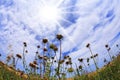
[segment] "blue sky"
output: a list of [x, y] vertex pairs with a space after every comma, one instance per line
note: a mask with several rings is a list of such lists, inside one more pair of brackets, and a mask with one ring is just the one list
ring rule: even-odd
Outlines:
[[[90, 43], [93, 51], [93, 53], [98, 53], [100, 57], [99, 56], [99, 60], [107, 56], [108, 56], [106, 49], [104, 47], [105, 44], [109, 44], [113, 49], [111, 50], [111, 54], [114, 55], [119, 51], [115, 47], [116, 44], [120, 44], [120, 0], [49, 0], [49, 2], [46, 0], [43, 1], [47, 4], [50, 3], [54, 5], [58, 3], [58, 8], [61, 9], [62, 15], [59, 15], [64, 19], [59, 19], [57, 24], [52, 22], [47, 24], [42, 23], [40, 17], [39, 13], [40, 13], [39, 9], [40, 9], [43, 0], [0, 0], [0, 51], [5, 57], [5, 55], [9, 55], [11, 53], [17, 54], [18, 53], [22, 53], [22, 42], [24, 41], [28, 43], [29, 47], [27, 48], [29, 52], [29, 54], [27, 54], [27, 58], [28, 62], [32, 61], [34, 54], [36, 51], [36, 45], [40, 44], [40, 40], [44, 38], [48, 38], [50, 41], [54, 43], [55, 36], [58, 32], [59, 33], [64, 35], [64, 39], [62, 44], [63, 50], [62, 48], [63, 55], [68, 54], [72, 57], [73, 61], [77, 63], [77, 58], [83, 57], [84, 58], [85, 58], [91, 55], [90, 54], [87, 48], [85, 47], [87, 43]], [[12, 47], [8, 46], [12, 45]], [[5, 61], [4, 56], [3, 59]]]

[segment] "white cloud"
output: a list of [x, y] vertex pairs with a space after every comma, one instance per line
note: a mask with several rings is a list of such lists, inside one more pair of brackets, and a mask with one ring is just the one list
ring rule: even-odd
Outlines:
[[[74, 14], [71, 16], [68, 12], [66, 16], [70, 15], [70, 18], [67, 18], [69, 22], [69, 19], [75, 19], [75, 18], [72, 17], [77, 15], [79, 16], [76, 19], [76, 22], [71, 25], [67, 26], [67, 28], [64, 26], [60, 27], [62, 26], [52, 24], [52, 25], [41, 24], [39, 17], [39, 9], [42, 4], [40, 0], [14, 0], [14, 4], [8, 7], [4, 7], [4, 3], [1, 7], [0, 5], [0, 15], [1, 13], [3, 18], [0, 23], [5, 25], [0, 25], [0, 39], [2, 39], [6, 40], [6, 43], [1, 43], [0, 46], [4, 45], [5, 46], [2, 50], [6, 50], [6, 48], [4, 48], [8, 46], [8, 44], [12, 44], [14, 47], [14, 52], [17, 53], [21, 53], [22, 51], [22, 42], [25, 41], [29, 44], [29, 48], [27, 49], [31, 52], [27, 55], [30, 55], [26, 58], [30, 59], [31, 56], [32, 58], [34, 54], [36, 49], [35, 45], [40, 43], [35, 38], [36, 35], [38, 35], [42, 37], [47, 37], [51, 39], [54, 39], [53, 35], [54, 35], [54, 33], [60, 33], [64, 34], [65, 38], [62, 45], [63, 47], [63, 52], [71, 51], [72, 52], [68, 54], [74, 59], [75, 59], [79, 57], [88, 57], [89, 55], [88, 49], [85, 48], [85, 47], [87, 43], [91, 43], [93, 51], [96, 53], [97, 52], [101, 54], [100, 58], [105, 57], [101, 55], [104, 51], [105, 53], [104, 45], [107, 43], [111, 44], [110, 43], [110, 41], [114, 39], [115, 36], [119, 33], [120, 33], [120, 22], [119, 24], [120, 14], [119, 5], [120, 1], [118, 0], [103, 0], [105, 1], [99, 0], [76, 0], [76, 3], [72, 4], [73, 3], [72, 0], [66, 1], [63, 0], [64, 3], [64, 5], [61, 4], [61, 7], [65, 7], [69, 9], [69, 13], [70, 11]], [[120, 41], [119, 42], [120, 37], [117, 37], [117, 39], [115, 43], [119, 43]], [[112, 9], [113, 9], [113, 14], [112, 14], [108, 12]], [[72, 51], [73, 48], [77, 48], [77, 51]], [[95, 30], [94, 31], [94, 27], [98, 24], [99, 24]], [[54, 0], [50, 0], [54, 3], [58, 3]], [[114, 19], [110, 22], [110, 20], [114, 15]], [[106, 17], [106, 15], [110, 15], [111, 14], [111, 16], [110, 17]], [[77, 10], [72, 12], [71, 8], [72, 9]], [[62, 22], [66, 23], [68, 22], [60, 21]], [[62, 0], [61, 0], [60, 4], [62, 1]], [[33, 33], [30, 32], [32, 31]], [[52, 35], [48, 35], [51, 34], [52, 34]]]

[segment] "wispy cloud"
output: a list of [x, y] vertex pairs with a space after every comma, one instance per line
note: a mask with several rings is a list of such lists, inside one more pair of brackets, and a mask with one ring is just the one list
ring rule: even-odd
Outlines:
[[[95, 53], [98, 52], [100, 56], [100, 58], [105, 57], [104, 54], [107, 55], [105, 50], [104, 47], [105, 44], [108, 43], [112, 46], [117, 43], [120, 43], [120, 15], [120, 9], [119, 11], [120, 4], [119, 6], [120, 2], [119, 0], [61, 0], [61, 2], [59, 2], [60, 6], [59, 7], [63, 9], [64, 9], [64, 13], [63, 18], [66, 20], [60, 20], [59, 24], [51, 25], [45, 25], [41, 24], [40, 20], [39, 9], [42, 4], [42, 0], [0, 0], [0, 45], [1, 49], [5, 52], [7, 50], [7, 46], [11, 43], [14, 47], [13, 46], [14, 53], [21, 53], [22, 51], [22, 41], [26, 41], [29, 45], [28, 51], [30, 52], [27, 59], [31, 59], [32, 60], [33, 59], [28, 57], [33, 57], [34, 54], [36, 49], [35, 45], [36, 46], [42, 38], [47, 37], [51, 40], [55, 38], [55, 33], [60, 33], [64, 34], [65, 37], [62, 45], [63, 49], [62, 48], [64, 55], [69, 54], [76, 62], [76, 58], [81, 57], [86, 57], [90, 56], [88, 51], [85, 47], [87, 43], [91, 43], [92, 49]], [[56, 3], [58, 3], [54, 0], [50, 0]]]

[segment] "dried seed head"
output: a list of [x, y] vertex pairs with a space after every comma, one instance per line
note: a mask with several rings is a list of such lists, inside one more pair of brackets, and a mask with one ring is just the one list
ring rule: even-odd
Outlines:
[[40, 48], [40, 45], [38, 45], [37, 48]]
[[37, 65], [33, 63], [30, 63], [29, 66], [33, 68], [37, 68]]
[[50, 44], [50, 49], [54, 49], [55, 45], [54, 44]]
[[68, 72], [73, 72], [74, 70], [71, 66], [69, 69], [68, 67]]
[[42, 56], [38, 55], [38, 58], [40, 59], [44, 58]]
[[60, 34], [57, 34], [56, 37], [59, 41], [60, 40], [64, 37]]
[[51, 59], [54, 59], [54, 57], [51, 57]]
[[116, 47], [119, 47], [118, 43], [117, 45], [116, 43]]
[[59, 63], [62, 64], [64, 63], [64, 60], [60, 60]]
[[37, 65], [37, 61], [33, 61], [33, 64]]
[[48, 39], [43, 39], [42, 41], [45, 45], [48, 41]]
[[108, 48], [109, 46], [110, 45], [106, 44], [105, 47]]
[[46, 52], [47, 50], [48, 49], [44, 48], [43, 51]]
[[79, 69], [82, 69], [82, 65], [81, 66], [80, 64]]
[[16, 58], [17, 56], [20, 60], [22, 57], [20, 54], [16, 54]]
[[24, 47], [27, 47], [27, 43], [25, 42], [23, 42]]
[[54, 47], [54, 50], [55, 52], [59, 50], [58, 49], [57, 47]]
[[25, 53], [28, 53], [28, 50], [26, 50]]
[[83, 62], [83, 59], [82, 58], [77, 60], [80, 62]]
[[90, 47], [90, 43], [89, 42], [86, 46], [88, 49]]
[[89, 62], [89, 60], [91, 59], [87, 58], [87, 62]]

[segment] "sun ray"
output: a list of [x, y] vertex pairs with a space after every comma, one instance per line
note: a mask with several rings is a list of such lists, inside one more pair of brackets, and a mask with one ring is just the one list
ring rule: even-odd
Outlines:
[[74, 23], [62, 17], [60, 17], [61, 20], [71, 24], [72, 24]]
[[81, 12], [79, 11], [71, 11], [73, 12], [67, 11], [62, 11], [61, 14], [79, 14]]
[[68, 38], [74, 45], [76, 44], [68, 34], [66, 30], [62, 27], [60, 23], [56, 21], [56, 23], [61, 30]]
[[71, 9], [72, 8], [81, 7], [81, 5], [70, 5], [72, 6], [67, 6], [61, 7], [61, 10]]
[[63, 2], [64, 1], [66, 0], [59, 0], [59, 2], [57, 2], [56, 6], [59, 7]]

